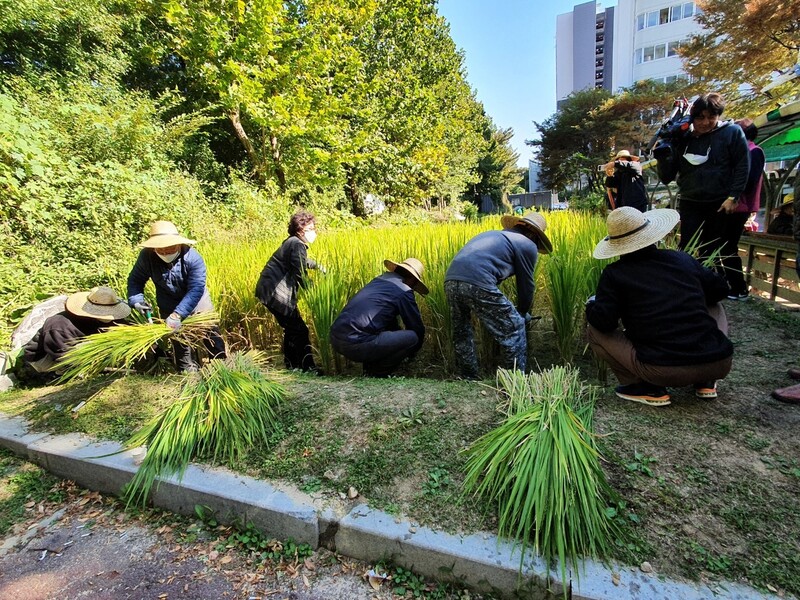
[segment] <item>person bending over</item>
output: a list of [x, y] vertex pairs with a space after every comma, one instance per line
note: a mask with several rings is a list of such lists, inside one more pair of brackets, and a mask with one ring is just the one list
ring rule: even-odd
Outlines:
[[728, 295], [728, 286], [724, 276], [701, 265], [698, 261], [682, 251], [657, 248], [656, 244], [674, 228], [679, 220], [678, 212], [671, 209], [657, 209], [643, 213], [631, 207], [623, 207], [610, 212], [607, 218], [608, 235], [597, 244], [592, 256], [599, 259], [620, 258], [603, 269], [595, 295], [589, 298], [586, 307], [589, 343], [594, 353], [608, 364], [621, 384], [615, 390], [618, 397], [654, 406], [670, 405], [670, 397], [666, 388], [693, 385], [697, 398], [717, 398], [716, 381], [728, 375], [732, 365], [733, 345], [727, 337], [727, 319], [720, 301]]
[[[332, 325], [330, 336], [333, 348], [348, 359], [363, 364], [364, 376], [386, 377], [395, 371], [403, 360], [413, 358], [424, 342], [425, 330], [414, 293], [425, 295], [430, 291], [422, 281], [423, 265], [417, 258], [408, 258], [400, 264], [385, 259], [386, 272], [370, 281], [350, 300]], [[402, 321], [404, 328], [399, 327], [398, 316]]]
[[[463, 379], [479, 379], [479, 373], [471, 317], [473, 313], [501, 346], [501, 367], [525, 371], [527, 356], [526, 324], [531, 318], [529, 314], [535, 290], [534, 272], [539, 252], [548, 253], [553, 248], [545, 233], [546, 221], [541, 214], [533, 212], [524, 216], [506, 215], [500, 220], [504, 229], [484, 232], [471, 239], [454, 257], [446, 273], [444, 287], [451, 313], [456, 367]], [[513, 276], [517, 279], [517, 307], [513, 305], [499, 289], [500, 283]]]

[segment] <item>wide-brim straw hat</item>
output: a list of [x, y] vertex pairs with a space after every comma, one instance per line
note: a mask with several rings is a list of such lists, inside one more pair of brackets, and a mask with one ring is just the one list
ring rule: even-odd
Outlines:
[[630, 154], [629, 150], [621, 150], [615, 155], [615, 160], [621, 160], [638, 161], [640, 160], [639, 156], [635, 156]]
[[131, 309], [125, 300], [118, 298], [116, 292], [108, 286], [94, 287], [91, 291], [74, 293], [68, 297], [65, 304], [66, 310], [76, 316], [92, 318], [100, 321], [109, 322], [126, 318], [130, 315]]
[[530, 212], [523, 216], [511, 215], [504, 215], [501, 219], [501, 225], [506, 229], [510, 229], [517, 226], [522, 226], [531, 231], [536, 239], [537, 246], [540, 253], [548, 253], [552, 252], [552, 244], [545, 233], [547, 225], [545, 219], [540, 213], [534, 212]]
[[392, 272], [399, 268], [416, 280], [413, 289], [422, 295], [427, 295], [429, 291], [428, 287], [422, 282], [422, 275], [424, 268], [422, 262], [415, 258], [411, 257], [405, 260], [401, 263], [396, 263], [388, 259], [384, 260], [384, 265], [386, 269]]
[[171, 221], [156, 221], [151, 224], [149, 238], [140, 244], [141, 247], [158, 249], [183, 244], [191, 245], [196, 243], [196, 241], [184, 237], [180, 235], [176, 226]]
[[634, 252], [660, 241], [676, 226], [680, 219], [678, 211], [671, 209], [655, 209], [643, 213], [633, 207], [625, 206], [611, 211], [607, 218], [608, 235], [598, 243], [593, 252], [594, 257], [600, 259], [610, 258]]

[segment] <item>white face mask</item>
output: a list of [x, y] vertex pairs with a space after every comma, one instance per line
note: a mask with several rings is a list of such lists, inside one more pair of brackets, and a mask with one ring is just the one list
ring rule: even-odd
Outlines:
[[168, 255], [161, 255], [163, 254], [156, 253], [160, 259], [167, 263], [170, 263], [178, 257], [180, 253], [180, 249], [176, 251], [175, 252]]
[[682, 157], [691, 165], [696, 166], [703, 164], [708, 160], [710, 153], [710, 145], [707, 152], [705, 155], [687, 153], [686, 151]]
[[312, 230], [304, 232], [304, 237], [306, 241], [310, 244], [314, 242], [316, 240], [317, 236], [317, 235], [315, 230]]

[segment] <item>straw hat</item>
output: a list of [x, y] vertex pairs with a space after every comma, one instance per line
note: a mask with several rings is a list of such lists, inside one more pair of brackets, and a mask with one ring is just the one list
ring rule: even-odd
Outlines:
[[501, 225], [506, 229], [510, 229], [519, 226], [523, 226], [535, 235], [537, 245], [540, 253], [548, 253], [552, 252], [552, 245], [545, 233], [547, 225], [545, 219], [540, 213], [534, 212], [530, 212], [521, 217], [514, 215], [504, 215], [501, 219]]
[[632, 156], [628, 150], [623, 149], [618, 152], [615, 157], [615, 160], [620, 160], [622, 159], [631, 161], [639, 161], [639, 156]]
[[672, 209], [656, 209], [643, 213], [633, 207], [625, 206], [611, 211], [607, 218], [608, 235], [598, 243], [593, 253], [594, 257], [600, 259], [610, 258], [634, 252], [657, 242], [665, 237], [676, 225], [679, 221], [679, 213]]
[[116, 292], [108, 286], [94, 287], [91, 291], [74, 293], [68, 297], [65, 304], [66, 310], [79, 317], [87, 317], [106, 322], [123, 319], [129, 316], [131, 309], [125, 301], [117, 297]]
[[139, 245], [142, 247], [149, 248], [165, 248], [171, 246], [185, 244], [190, 245], [196, 243], [195, 240], [187, 239], [179, 234], [176, 226], [171, 221], [156, 221], [151, 224], [150, 231], [150, 237]]
[[794, 196], [793, 192], [791, 192], [784, 197], [781, 204], [771, 210], [770, 214], [774, 216], [778, 215], [782, 210], [792, 209], [792, 214], [794, 209]]
[[424, 268], [422, 262], [415, 258], [408, 258], [401, 263], [396, 263], [388, 259], [384, 260], [384, 265], [387, 270], [394, 272], [398, 267], [417, 281], [412, 289], [425, 296], [430, 292], [426, 285], [422, 282], [421, 278]]

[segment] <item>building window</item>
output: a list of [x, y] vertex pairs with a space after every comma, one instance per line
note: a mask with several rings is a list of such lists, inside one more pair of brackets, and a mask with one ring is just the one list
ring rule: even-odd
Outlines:
[[636, 49], [634, 55], [634, 64], [640, 64], [644, 62], [648, 62], [678, 55], [678, 49], [681, 44], [680, 40], [675, 42], [663, 43]]
[[641, 64], [643, 61], [643, 50], [644, 49], [640, 48], [635, 50], [634, 60], [635, 64]]
[[667, 43], [667, 57], [677, 56], [681, 44], [680, 41], [676, 41]]
[[655, 46], [654, 57], [655, 60], [662, 59], [666, 57], [666, 44], [659, 44]]
[[700, 9], [694, 5], [694, 2], [685, 2], [687, 3], [677, 4], [657, 10], [638, 14], [636, 18], [636, 29], [641, 30], [645, 28], [654, 27], [658, 25], [662, 25], [679, 20], [693, 17], [695, 15], [699, 14]]

